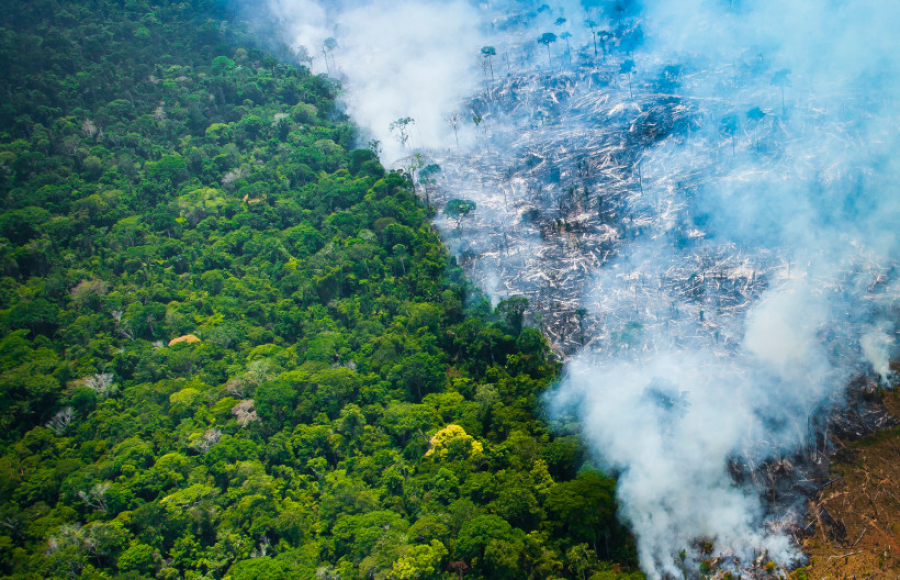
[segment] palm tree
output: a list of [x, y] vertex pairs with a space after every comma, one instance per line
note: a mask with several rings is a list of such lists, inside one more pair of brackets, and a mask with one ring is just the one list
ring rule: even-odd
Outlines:
[[604, 61], [606, 60], [607, 54], [606, 44], [606, 40], [613, 36], [611, 32], [605, 30], [596, 32], [596, 36], [600, 38]]
[[627, 59], [621, 63], [620, 68], [620, 74], [628, 74], [629, 91], [630, 97], [633, 98], [632, 86], [631, 81], [631, 77], [635, 67], [635, 62], [631, 59]]
[[330, 76], [331, 74], [331, 66], [329, 66], [328, 57], [329, 53], [332, 53], [332, 64], [334, 64], [333, 52], [338, 46], [336, 39], [332, 37], [328, 37], [323, 43], [323, 47], [322, 48], [327, 70]]
[[547, 49], [548, 55], [548, 64], [552, 64], [550, 50], [550, 45], [557, 41], [557, 35], [550, 32], [548, 32], [541, 35], [538, 39], [538, 43], [545, 45]]
[[584, 21], [584, 25], [590, 29], [594, 48], [595, 60], [598, 55], [596, 37], [594, 32], [594, 28], [598, 25], [592, 20], [588, 19]]
[[570, 48], [569, 39], [573, 35], [567, 31], [565, 31], [560, 34], [560, 38], [564, 39], [566, 41], [567, 47], [567, 53], [571, 52]]
[[495, 47], [491, 46], [485, 46], [481, 48], [481, 53], [484, 61], [488, 63], [490, 67], [492, 81], [494, 78], [494, 73], [492, 65], [492, 58], [496, 55], [496, 51]]
[[781, 87], [782, 99], [782, 116], [785, 117], [786, 115], [785, 88], [791, 86], [791, 81], [789, 77], [791, 70], [785, 68], [777, 71], [772, 78], [771, 83], [773, 85]]

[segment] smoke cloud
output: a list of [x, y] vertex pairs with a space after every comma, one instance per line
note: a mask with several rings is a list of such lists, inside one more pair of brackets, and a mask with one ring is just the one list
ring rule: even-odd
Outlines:
[[[540, 325], [569, 357], [562, 382], [545, 400], [553, 418], [576, 425], [602, 466], [618, 475], [621, 516], [637, 534], [641, 566], [650, 578], [681, 574], [701, 557], [696, 541], [706, 538], [736, 568], [751, 566], [760, 555], [786, 566], [801, 558], [785, 527], [803, 517], [801, 505], [768, 506], [762, 496], [775, 485], [767, 473], [791, 473], [791, 462], [819, 460], [813, 425], [842, 403], [851, 376], [874, 371], [886, 379], [896, 346], [898, 240], [900, 124], [893, 100], [897, 93], [900, 4], [881, 1], [645, 0], [640, 8], [633, 2], [428, 1], [344, 3], [271, 0], [270, 7], [290, 45], [316, 54], [313, 68], [342, 78], [348, 110], [369, 136], [381, 141], [386, 163], [419, 151], [445, 167], [436, 202], [457, 196], [477, 201], [477, 211], [463, 223], [436, 218], [448, 244], [495, 300], [517, 292], [528, 296]], [[416, 119], [404, 144], [390, 125], [404, 116]], [[339, 46], [324, 57], [321, 48], [331, 36]], [[495, 46], [497, 56], [481, 58], [483, 45]], [[553, 42], [536, 42], [547, 31], [556, 35]]]
[[[897, 176], [895, 163], [886, 161], [896, 145], [898, 123], [889, 100], [897, 89], [895, 68], [889, 64], [898, 42], [884, 24], [897, 17], [899, 7], [883, 3], [753, 2], [690, 2], [649, 1], [643, 13], [648, 42], [639, 58], [650, 75], [673, 62], [688, 69], [678, 94], [701, 102], [698, 141], [680, 143], [676, 154], [662, 146], [648, 151], [646, 164], [668, 164], [651, 187], [660, 187], [683, 167], [705, 167], [693, 190], [673, 196], [687, 205], [686, 217], [703, 217], [703, 246], [745, 252], [760, 267], [773, 255], [786, 263], [779, 271], [768, 269], [766, 288], [744, 309], [701, 313], [690, 330], [641, 339], [646, 351], [609, 357], [585, 352], [570, 363], [567, 380], [550, 398], [553, 410], [575, 412], [603, 461], [620, 472], [620, 494], [625, 514], [639, 536], [642, 567], [652, 576], [680, 573], [674, 553], [697, 537], [714, 538], [720, 554], [746, 563], [763, 551], [784, 565], [799, 557], [778, 527], [778, 514], [764, 514], [754, 486], [737, 486], [726, 468], [737, 459], [751, 466], [788, 457], [810, 443], [809, 418], [837, 405], [849, 378], [867, 361], [884, 377], [895, 335], [866, 325], [893, 309], [895, 296], [880, 289], [896, 267]], [[643, 254], [630, 268], [660, 271], [671, 264], [667, 247]], [[711, 324], [737, 338], [735, 344], [720, 350], [707, 337]], [[673, 406], [653, 388], [664, 383], [670, 393], [683, 393], [683, 406]], [[686, 301], [683, 306], [713, 303], [710, 298]], [[610, 291], [608, 284], [597, 284], [596, 292]]]
[[[477, 63], [477, 54], [483, 42], [477, 9], [461, 0], [427, 2], [374, 0], [369, 2], [319, 3], [309, 0], [271, 0], [270, 11], [279, 23], [288, 45], [296, 50], [303, 48], [312, 59], [311, 66], [316, 73], [326, 73], [343, 80], [344, 99], [348, 112], [370, 138], [380, 141], [385, 160], [393, 160], [408, 155], [414, 150], [440, 147], [452, 139], [447, 117], [457, 109], [459, 102], [474, 92], [479, 77], [471, 73]], [[415, 121], [406, 128], [408, 140], [402, 144], [399, 130], [390, 130], [392, 122], [410, 117]], [[329, 50], [323, 48], [329, 38], [335, 39], [337, 46]]]

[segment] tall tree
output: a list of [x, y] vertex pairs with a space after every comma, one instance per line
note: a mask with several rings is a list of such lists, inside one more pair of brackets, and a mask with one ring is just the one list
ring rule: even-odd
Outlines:
[[621, 63], [619, 73], [627, 75], [628, 80], [629, 92], [630, 97], [633, 98], [632, 84], [631, 81], [632, 74], [635, 69], [635, 63], [633, 59], [626, 59]]
[[782, 99], [782, 116], [786, 117], [786, 107], [785, 92], [786, 88], [791, 86], [791, 82], [790, 75], [792, 70], [784, 68], [777, 71], [774, 75], [771, 81], [772, 85], [780, 87]]
[[607, 48], [606, 43], [613, 35], [610, 31], [602, 30], [595, 33], [596, 37], [600, 39], [601, 45], [603, 52], [603, 58], [605, 62], [607, 55]]
[[562, 38], [566, 43], [566, 49], [567, 53], [570, 53], [571, 51], [569, 40], [570, 39], [572, 35], [567, 31], [565, 31], [560, 34], [560, 38]]
[[458, 151], [460, 146], [459, 144], [458, 131], [460, 122], [458, 113], [454, 112], [447, 117], [447, 121], [453, 130], [455, 137]]
[[547, 32], [542, 34], [538, 39], [538, 43], [543, 45], [547, 48], [548, 60], [548, 64], [552, 64], [551, 59], [550, 46], [557, 41], [557, 35], [551, 32]]
[[497, 55], [495, 47], [491, 46], [484, 46], [481, 50], [482, 57], [484, 62], [490, 67], [492, 81], [494, 78], [494, 73], [493, 69], [492, 62], [493, 57]]
[[597, 25], [596, 22], [590, 19], [585, 19], [584, 24], [590, 31], [591, 36], [593, 44], [595, 59], [597, 58], [598, 54], [596, 37], [594, 29], [595, 29]]
[[[330, 74], [336, 74], [336, 67], [334, 60], [333, 52], [338, 48], [338, 44], [335, 38], [329, 36], [323, 43], [323, 48], [322, 46], [323, 53], [326, 63], [326, 67]], [[331, 57], [331, 66], [329, 65], [328, 60], [329, 54]], [[333, 65], [335, 70], [333, 72], [331, 67]]]
[[406, 148], [409, 140], [409, 126], [416, 123], [412, 117], [402, 117], [391, 123], [389, 126], [390, 132], [397, 132], [397, 138], [403, 148]]
[[426, 197], [426, 204], [429, 208], [431, 207], [430, 196], [430, 191], [437, 181], [437, 177], [442, 171], [440, 165], [433, 163], [426, 165], [419, 171], [419, 176], [420, 182], [423, 186]]

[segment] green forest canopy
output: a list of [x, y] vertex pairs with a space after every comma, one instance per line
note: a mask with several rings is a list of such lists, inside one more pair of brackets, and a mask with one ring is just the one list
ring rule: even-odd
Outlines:
[[371, 151], [354, 148], [355, 130], [335, 104], [335, 83], [263, 51], [215, 1], [32, 0], [12, 4], [0, 16], [0, 75], [6, 94], [0, 101], [0, 489], [0, 577], [10, 579], [67, 578], [249, 579], [634, 578], [632, 541], [614, 518], [614, 481], [584, 466], [583, 450], [574, 436], [555, 436], [536, 415], [539, 396], [559, 370], [539, 332], [522, 326], [520, 298], [492, 310], [445, 252], [406, 176], [385, 171]]

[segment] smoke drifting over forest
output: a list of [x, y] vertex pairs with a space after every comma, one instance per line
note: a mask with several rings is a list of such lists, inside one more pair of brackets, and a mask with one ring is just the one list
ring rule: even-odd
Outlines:
[[[410, 139], [407, 147], [432, 148], [446, 144], [451, 132], [444, 118], [477, 89], [479, 78], [472, 73], [471, 46], [480, 47], [484, 40], [478, 24], [480, 16], [476, 9], [462, 0], [430, 3], [411, 0], [396, 2], [377, 0], [372, 2], [320, 3], [309, 0], [274, 0], [270, 3], [272, 15], [284, 27], [286, 44], [295, 49], [302, 47], [308, 51], [313, 71], [342, 78], [348, 111], [361, 128], [383, 143], [385, 160], [392, 160], [406, 154], [388, 127], [398, 118], [411, 117], [416, 121], [409, 129]], [[328, 38], [336, 39], [337, 47], [326, 53], [322, 48]]]
[[[546, 399], [552, 416], [564, 423], [574, 418], [603, 466], [618, 474], [621, 514], [637, 533], [642, 568], [653, 578], [682, 572], [681, 549], [693, 556], [697, 538], [714, 539], [716, 553], [744, 567], [762, 553], [784, 565], [799, 557], [784, 526], [803, 514], [771, 513], [759, 498], [769, 483], [756, 476], [764, 463], [789, 459], [817, 444], [811, 426], [841, 404], [850, 377], [872, 370], [885, 378], [895, 345], [897, 244], [900, 125], [896, 108], [899, 4], [884, 1], [646, 0], [640, 10], [631, 3], [583, 2], [399, 2], [329, 3], [271, 0], [271, 10], [291, 47], [307, 47], [315, 71], [329, 72], [345, 81], [347, 109], [368, 135], [382, 142], [385, 163], [418, 151], [443, 164], [442, 196], [473, 199], [478, 208], [462, 227], [439, 217], [447, 241], [497, 299], [516, 291], [530, 296], [547, 321], [554, 316], [582, 329], [570, 352], [563, 383]], [[578, 273], [534, 282], [530, 270], [553, 269], [562, 255]], [[403, 116], [415, 119], [405, 145], [389, 125]], [[461, 145], [447, 119], [457, 113]], [[322, 46], [332, 36], [339, 46], [324, 56]], [[481, 57], [484, 45], [497, 47], [495, 57]], [[555, 42], [536, 42], [547, 31], [555, 33]]]

